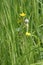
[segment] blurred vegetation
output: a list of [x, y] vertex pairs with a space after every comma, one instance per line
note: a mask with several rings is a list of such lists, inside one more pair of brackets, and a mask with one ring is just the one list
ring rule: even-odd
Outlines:
[[[43, 0], [0, 0], [0, 65], [43, 65]], [[24, 22], [26, 18], [29, 20], [28, 26], [29, 24], [28, 32], [32, 33], [31, 34], [31, 36], [26, 36], [25, 32], [26, 34], [26, 23], [24, 23]], [[27, 16], [21, 17], [20, 15], [23, 11], [26, 15]]]

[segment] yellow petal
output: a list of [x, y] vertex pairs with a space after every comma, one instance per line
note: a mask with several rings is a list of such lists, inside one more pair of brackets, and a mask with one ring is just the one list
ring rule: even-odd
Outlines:
[[26, 32], [26, 36], [31, 36], [31, 33]]
[[21, 13], [21, 14], [19, 15], [23, 17], [27, 15], [25, 13]]

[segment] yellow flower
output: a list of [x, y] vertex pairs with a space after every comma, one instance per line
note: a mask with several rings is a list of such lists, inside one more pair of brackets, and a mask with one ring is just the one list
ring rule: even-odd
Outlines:
[[26, 31], [26, 36], [31, 36], [31, 33], [27, 32]]
[[19, 15], [23, 17], [27, 15], [25, 13], [21, 13], [21, 14]]

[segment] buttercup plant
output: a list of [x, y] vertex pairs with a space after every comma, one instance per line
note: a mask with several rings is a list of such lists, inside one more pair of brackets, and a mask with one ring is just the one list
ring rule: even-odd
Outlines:
[[23, 12], [19, 14], [21, 15], [20, 16], [24, 17], [25, 16], [27, 15]]
[[26, 36], [31, 36], [31, 33], [30, 32], [26, 32]]

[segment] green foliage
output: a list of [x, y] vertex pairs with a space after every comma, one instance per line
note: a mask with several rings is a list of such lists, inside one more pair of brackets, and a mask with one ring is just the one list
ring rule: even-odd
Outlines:
[[[43, 0], [0, 0], [0, 65], [43, 65]], [[27, 17], [29, 20], [29, 24], [28, 22], [29, 27], [28, 30], [31, 34], [31, 36], [26, 36], [26, 23], [24, 22]], [[20, 15], [23, 11], [26, 15], [27, 16], [21, 17]]]

